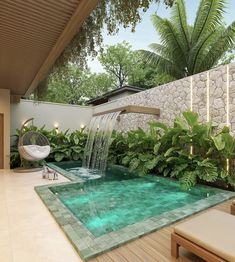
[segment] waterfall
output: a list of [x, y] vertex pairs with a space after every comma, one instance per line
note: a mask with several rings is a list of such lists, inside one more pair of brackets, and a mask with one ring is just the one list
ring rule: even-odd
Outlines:
[[115, 112], [97, 116], [93, 117], [90, 122], [89, 127], [87, 142], [85, 147], [83, 161], [83, 167], [93, 169], [97, 169], [101, 171], [105, 171], [106, 167], [109, 147], [110, 145], [112, 132], [114, 128], [117, 118], [121, 112]]

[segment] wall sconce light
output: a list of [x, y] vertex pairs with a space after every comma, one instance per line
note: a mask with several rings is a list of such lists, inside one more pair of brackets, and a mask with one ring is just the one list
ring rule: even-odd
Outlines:
[[55, 122], [54, 127], [56, 131], [57, 134], [59, 131], [59, 125], [60, 124], [56, 123]]

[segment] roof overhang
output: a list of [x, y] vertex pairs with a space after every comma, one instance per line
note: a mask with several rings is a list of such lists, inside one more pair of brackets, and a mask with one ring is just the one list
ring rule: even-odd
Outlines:
[[92, 105], [97, 105], [105, 103], [109, 101], [109, 99], [116, 96], [124, 93], [129, 92], [129, 94], [134, 94], [139, 92], [144, 91], [144, 89], [132, 86], [126, 85], [121, 87], [120, 87], [106, 93], [98, 97], [91, 99], [87, 101], [87, 104]]
[[12, 95], [25, 96], [29, 95], [37, 86], [39, 82], [43, 79], [64, 49], [70, 42], [74, 36], [79, 30], [84, 21], [92, 11], [96, 7], [98, 0], [52, 0], [48, 1], [42, 0], [32, 1], [18, 0], [0, 1], [0, 8], [1, 12], [0, 21], [0, 88], [6, 89], [10, 89]]

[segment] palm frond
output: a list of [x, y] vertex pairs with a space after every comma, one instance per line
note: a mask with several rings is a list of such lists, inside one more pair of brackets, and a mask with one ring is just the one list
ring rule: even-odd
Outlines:
[[159, 73], [165, 73], [172, 77], [176, 79], [179, 79], [185, 76], [182, 73], [182, 71], [180, 71], [177, 65], [178, 64], [173, 63], [169, 60], [153, 52], [145, 50], [140, 50], [140, 52], [143, 56], [143, 57], [146, 62], [147, 63], [155, 68], [157, 68]]
[[198, 73], [205, 70], [207, 70], [202, 67], [201, 66], [201, 62], [208, 53], [210, 50], [211, 45], [216, 42], [217, 42], [219, 35], [220, 37], [221, 31], [221, 30], [217, 29], [219, 30], [209, 32], [201, 37], [199, 41], [197, 41], [197, 42], [191, 50], [190, 50], [188, 59], [188, 66], [189, 64], [188, 70], [191, 75], [194, 74]]
[[205, 68], [205, 70], [209, 69], [216, 65], [224, 53], [230, 49], [231, 48], [235, 46], [235, 20], [231, 25], [227, 27], [225, 31], [223, 31], [215, 42], [211, 45], [210, 49], [207, 54], [203, 59], [200, 66], [204, 68]]
[[203, 34], [206, 34], [211, 31], [215, 30], [216, 27], [221, 24], [223, 14], [225, 11], [225, 6], [226, 0], [201, 0], [199, 8], [197, 12], [196, 18], [194, 24], [194, 29], [192, 34], [192, 38], [191, 42], [193, 43], [198, 41]]
[[184, 49], [188, 51], [190, 48], [190, 38], [189, 29], [187, 21], [187, 17], [186, 13], [185, 4], [184, 0], [178, 0], [172, 8], [172, 21], [175, 25], [175, 27], [182, 36], [182, 40], [181, 47], [182, 45]]
[[166, 45], [167, 46], [171, 49], [174, 56], [176, 58], [180, 61], [183, 61], [185, 65], [186, 64], [185, 53], [183, 46], [181, 46], [182, 41], [180, 38], [182, 37], [181, 34], [177, 33], [177, 31], [174, 26], [169, 20], [160, 18], [159, 16], [155, 15], [152, 16], [152, 21], [154, 26], [156, 30], [159, 34], [161, 38], [161, 41], [162, 45]]
[[183, 72], [185, 69], [185, 62], [181, 60], [178, 59], [178, 55], [176, 58], [175, 55], [174, 50], [167, 45], [163, 45], [155, 43], [153, 43], [149, 45], [150, 49], [154, 52], [168, 60], [174, 63], [178, 64], [178, 68], [182, 68], [181, 69]]
[[170, 51], [168, 47], [166, 45], [162, 45], [157, 43], [153, 43], [149, 45], [149, 48], [154, 52], [159, 54], [165, 58], [167, 59], [171, 59], [171, 55], [169, 51]]

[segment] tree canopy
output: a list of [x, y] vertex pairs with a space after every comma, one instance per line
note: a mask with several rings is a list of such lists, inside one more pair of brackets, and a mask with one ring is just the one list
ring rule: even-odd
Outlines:
[[151, 3], [158, 3], [163, 2], [167, 7], [171, 7], [175, 0], [137, 0], [133, 1], [119, 0], [100, 0], [97, 6], [83, 24], [79, 31], [75, 36], [71, 42], [61, 55], [55, 64], [55, 69], [59, 69], [65, 65], [69, 62], [75, 63], [82, 66], [86, 60], [87, 56], [97, 56], [97, 54], [102, 48], [103, 39], [102, 32], [104, 28], [107, 28], [107, 32], [111, 35], [116, 34], [121, 26], [125, 28], [130, 27], [134, 31], [136, 26], [141, 20], [141, 13], [147, 11]]
[[225, 12], [226, 2], [225, 0], [201, 0], [193, 26], [190, 26], [187, 21], [187, 17], [184, 0], [178, 0], [172, 8], [172, 14], [170, 19], [164, 19], [157, 15], [156, 14], [152, 16], [152, 22], [161, 39], [161, 44], [155, 43], [151, 44], [150, 47], [152, 51], [143, 50], [142, 52], [149, 64], [157, 68], [159, 72], [164, 72], [177, 79], [211, 69], [212, 68], [220, 63], [221, 59], [227, 62], [231, 61], [232, 56], [226, 61], [225, 53], [235, 46], [235, 21], [226, 28], [222, 23], [223, 16]]
[[[158, 4], [162, 2], [168, 7], [172, 6], [175, 0], [137, 0], [133, 1], [121, 0], [99, 0], [97, 7], [93, 11], [85, 21], [76, 35], [57, 60], [46, 78], [48, 78], [50, 74], [60, 73], [64, 71], [69, 63], [75, 64], [82, 68], [86, 67], [87, 59], [90, 56], [95, 58], [102, 49], [103, 38], [102, 33], [103, 29], [106, 28], [109, 35], [116, 34], [121, 26], [125, 28], [130, 27], [134, 33], [136, 25], [141, 21], [141, 13], [147, 11], [151, 3], [155, 3]], [[34, 92], [35, 97], [39, 97], [43, 95], [47, 87], [48, 79], [43, 79]]]
[[88, 100], [95, 97], [99, 96], [108, 91], [112, 88], [113, 84], [113, 80], [108, 74], [104, 73], [92, 73], [88, 70], [81, 70], [75, 65], [69, 64], [64, 71], [63, 74], [54, 74], [50, 75], [47, 85], [48, 85], [47, 91], [43, 99], [44, 100], [52, 102], [74, 104], [84, 104]]
[[98, 58], [103, 67], [106, 71], [108, 73], [115, 79], [115, 86], [117, 87], [121, 87], [128, 83], [130, 78], [134, 77], [135, 74], [136, 76], [136, 72], [138, 69], [138, 57], [136, 53], [131, 49], [131, 45], [128, 43], [124, 41], [124, 42], [114, 45], [106, 46], [106, 48], [102, 51], [100, 56]]

